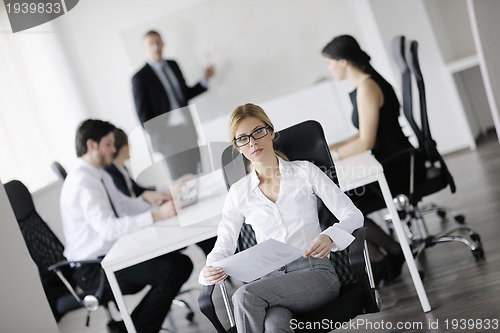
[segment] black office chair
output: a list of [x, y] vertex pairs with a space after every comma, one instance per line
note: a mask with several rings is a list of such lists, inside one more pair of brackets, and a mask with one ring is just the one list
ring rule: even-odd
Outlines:
[[[422, 117], [422, 126], [425, 126], [426, 137], [415, 119], [413, 109], [412, 81], [411, 72], [406, 60], [406, 37], [401, 35], [394, 38], [392, 42], [393, 57], [401, 73], [402, 81], [402, 94], [403, 112], [418, 142], [418, 152], [426, 156], [434, 156], [434, 154], [428, 154], [426, 150], [429, 140], [425, 138], [431, 138], [428, 122], [427, 113]], [[455, 210], [432, 203], [429, 203], [424, 206], [420, 207], [420, 211], [424, 214], [434, 212], [443, 219], [451, 212], [452, 216], [459, 223], [465, 223], [465, 216], [462, 214], [458, 214]], [[451, 177], [449, 180], [451, 192], [455, 192], [455, 185], [453, 180]], [[431, 161], [432, 164], [437, 161]], [[432, 137], [430, 142], [433, 142]], [[423, 97], [425, 100], [425, 95]]]
[[96, 289], [81, 293], [73, 277], [73, 267], [78, 267], [82, 265], [100, 265], [100, 260], [67, 261], [63, 254], [64, 247], [57, 237], [39, 215], [35, 209], [31, 194], [22, 182], [14, 180], [5, 184], [5, 189], [31, 257], [38, 268], [40, 279], [54, 316], [58, 322], [65, 313], [78, 308], [86, 308], [88, 312], [85, 325], [89, 326], [90, 313], [97, 310], [100, 304], [105, 308], [109, 319], [112, 319], [107, 304], [108, 299], [104, 296], [105, 274], [101, 269], [101, 282]]
[[[404, 113], [418, 140], [419, 148], [413, 153], [422, 155], [425, 160], [425, 179], [413, 180], [410, 192], [396, 196], [395, 201], [410, 228], [413, 226], [417, 228], [418, 234], [408, 229], [408, 234], [412, 242], [414, 254], [416, 258], [427, 248], [442, 242], [458, 241], [468, 246], [476, 259], [484, 258], [484, 251], [481, 244], [479, 234], [465, 224], [465, 217], [460, 214], [453, 214], [455, 220], [460, 226], [446, 230], [436, 235], [429, 234], [423, 215], [430, 212], [436, 212], [443, 219], [447, 216], [448, 209], [432, 204], [420, 205], [423, 198], [448, 187], [453, 194], [457, 190], [452, 176], [447, 167], [446, 163], [437, 149], [436, 143], [432, 137], [428, 120], [424, 80], [420, 68], [418, 56], [418, 43], [414, 40], [405, 45], [405, 36], [397, 36], [393, 41], [393, 53], [402, 74], [403, 108]], [[411, 86], [412, 86], [411, 76], [412, 72], [416, 82], [419, 95], [420, 117], [421, 127], [415, 121], [412, 107], [413, 103]], [[464, 233], [468, 233], [470, 239], [465, 238]]]
[[[346, 322], [358, 315], [376, 312], [380, 311], [380, 302], [377, 290], [373, 286], [373, 280], [371, 274], [371, 269], [366, 258], [364, 246], [365, 228], [361, 228], [354, 231], [355, 240], [346, 250], [332, 253], [330, 258], [337, 272], [341, 285], [340, 294], [338, 298], [320, 309], [315, 309], [308, 313], [297, 315], [297, 319], [302, 322], [320, 322], [325, 319], [332, 323], [339, 323]], [[289, 160], [307, 160], [313, 162], [336, 182], [335, 170], [321, 125], [315, 121], [306, 121], [278, 132], [275, 144], [276, 149], [284, 153]], [[212, 299], [215, 285], [203, 287], [199, 300], [200, 309], [212, 323], [219, 333], [228, 332], [236, 332], [231, 308], [225, 287], [222, 282], [221, 289], [230, 321], [231, 328], [227, 331], [218, 319]], [[227, 188], [246, 175], [248, 161], [230, 145], [223, 153], [222, 158], [223, 172]], [[244, 223], [238, 241], [238, 251], [241, 251], [255, 244], [255, 236], [251, 226]], [[318, 198], [318, 212], [323, 229], [338, 221]], [[314, 332], [325, 332], [330, 331], [326, 328]]]
[[58, 175], [60, 179], [64, 181], [67, 176], [67, 173], [65, 169], [59, 162], [55, 161], [51, 164], [51, 169]]

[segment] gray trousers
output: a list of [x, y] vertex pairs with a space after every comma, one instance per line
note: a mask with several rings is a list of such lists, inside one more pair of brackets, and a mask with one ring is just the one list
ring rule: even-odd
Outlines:
[[232, 298], [234, 307], [236, 325], [238, 333], [255, 333], [266, 332], [270, 333], [287, 332], [294, 332], [290, 327], [290, 321], [293, 317], [293, 313], [306, 312], [322, 306], [338, 296], [340, 284], [334, 268], [328, 258], [319, 259], [302, 257], [289, 264], [255, 281], [241, 287], [235, 292]]

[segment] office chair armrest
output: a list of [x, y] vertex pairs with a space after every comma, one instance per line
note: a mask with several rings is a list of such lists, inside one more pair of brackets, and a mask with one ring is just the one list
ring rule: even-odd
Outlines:
[[371, 270], [368, 268], [369, 262], [367, 262], [364, 251], [365, 251], [365, 246], [366, 226], [358, 229], [353, 232], [355, 239], [348, 248], [348, 254], [349, 262], [357, 277], [359, 282], [364, 290], [364, 294], [367, 295], [367, 306], [366, 313], [380, 312], [380, 303], [377, 290], [371, 285], [369, 275]]
[[198, 302], [200, 310], [209, 320], [216, 329], [218, 333], [224, 333], [229, 332], [224, 327], [218, 318], [212, 298], [215, 285], [211, 285], [207, 286], [203, 286], [199, 297]]
[[60, 268], [64, 266], [69, 266], [73, 267], [81, 265], [98, 264], [100, 265], [101, 259], [93, 259], [89, 260], [71, 261], [61, 261], [48, 267], [48, 271], [53, 271]]
[[[61, 270], [61, 268], [66, 267], [72, 267], [84, 265], [100, 265], [102, 259], [89, 259], [91, 260], [69, 261], [62, 261], [52, 265], [48, 267], [48, 270], [55, 273], [73, 296], [77, 302], [82, 303], [82, 299], [78, 294], [73, 286], [64, 275]], [[102, 299], [106, 283], [106, 279], [105, 274], [102, 268], [100, 270], [100, 277], [99, 284], [97, 288], [93, 293], [96, 298], [100, 301]]]
[[[360, 267], [364, 268], [365, 264], [365, 260], [363, 252], [364, 250], [364, 244], [366, 232], [366, 227], [362, 227], [353, 231], [353, 235], [355, 238], [353, 242], [349, 245], [348, 250], [348, 255], [350, 264], [353, 269]], [[359, 276], [358, 272], [355, 273]]]

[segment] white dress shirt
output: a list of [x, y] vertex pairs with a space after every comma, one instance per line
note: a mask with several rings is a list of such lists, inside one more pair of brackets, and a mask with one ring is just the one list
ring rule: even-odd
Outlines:
[[[213, 250], [207, 257], [206, 265], [210, 265], [217, 261], [230, 256], [235, 252], [240, 229], [244, 222], [251, 225], [255, 232], [257, 244], [271, 238], [291, 245], [304, 250], [308, 248], [312, 241], [321, 233], [328, 235], [333, 241], [332, 251], [344, 250], [354, 239], [352, 232], [363, 225], [363, 215], [331, 179], [312, 163], [305, 161], [285, 161], [278, 157], [281, 176], [279, 193], [275, 204], [263, 194], [258, 186], [260, 182], [255, 171], [252, 172], [231, 187], [223, 207], [222, 218], [218, 228], [217, 240]], [[339, 222], [321, 232], [317, 207], [317, 196], [321, 199], [327, 207], [337, 218]], [[200, 273], [200, 284], [208, 284]]]
[[[132, 198], [125, 195], [116, 188], [110, 175], [101, 168], [97, 168], [80, 158], [74, 170], [69, 173], [63, 184], [60, 201], [62, 222], [65, 239], [65, 248], [64, 255], [69, 260], [76, 260], [95, 259], [106, 254], [119, 237], [130, 232], [153, 224], [153, 219], [150, 211], [151, 206], [141, 198]], [[116, 217], [110, 202], [111, 198], [118, 217]]]

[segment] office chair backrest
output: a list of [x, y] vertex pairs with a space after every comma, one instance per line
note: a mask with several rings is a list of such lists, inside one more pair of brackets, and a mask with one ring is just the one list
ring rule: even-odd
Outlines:
[[277, 138], [274, 145], [276, 150], [280, 151], [285, 154], [290, 161], [297, 160], [306, 160], [313, 163], [317, 166], [324, 172], [338, 185], [335, 169], [326, 140], [324, 136], [324, 132], [321, 125], [316, 121], [309, 120], [282, 130], [277, 133]]
[[406, 49], [406, 37], [401, 35], [402, 36], [397, 36], [393, 39], [392, 44], [393, 57], [398, 66], [401, 74], [402, 84], [402, 100], [403, 112], [417, 139], [420, 148], [424, 150], [424, 137], [414, 117], [413, 109], [412, 88], [411, 73], [407, 63], [405, 55]]
[[[306, 160], [312, 162], [330, 177], [334, 182], [338, 183], [336, 176], [335, 169], [324, 134], [322, 127], [317, 121], [309, 120], [282, 130], [276, 133], [275, 148], [285, 154], [290, 161], [297, 160]], [[223, 174], [228, 188], [234, 183], [246, 175], [247, 166], [249, 164], [245, 157], [230, 146], [225, 149], [222, 155]], [[344, 251], [331, 253], [331, 260], [335, 266], [342, 285], [347, 285], [357, 281], [356, 275], [350, 267], [347, 255]], [[250, 226], [244, 223], [240, 232], [238, 250], [241, 251], [256, 244], [254, 233]], [[318, 210], [319, 218], [322, 230], [338, 221], [335, 217], [318, 198]]]
[[441, 155], [437, 149], [437, 145], [431, 134], [428, 117], [425, 88], [423, 76], [420, 67], [418, 53], [418, 41], [411, 41], [406, 45], [405, 55], [407, 63], [416, 80], [419, 96], [420, 115], [423, 138], [424, 138], [423, 149], [427, 159], [433, 166], [437, 162], [439, 162], [439, 167], [449, 186], [452, 193], [456, 192], [456, 187], [453, 178], [448, 169]]
[[431, 137], [430, 129], [428, 120], [426, 99], [425, 86], [422, 73], [420, 68], [418, 54], [418, 41], [410, 41], [407, 46], [405, 52], [405, 56], [407, 60], [409, 67], [415, 78], [417, 85], [419, 95], [420, 107], [420, 116], [422, 131], [425, 140], [429, 140]]
[[67, 173], [65, 169], [59, 162], [55, 161], [51, 164], [52, 171], [53, 170], [60, 178], [60, 179], [64, 181], [67, 176]]
[[[100, 285], [96, 289], [79, 293], [76, 288], [77, 284], [73, 276], [73, 268], [63, 255], [64, 246], [53, 232], [36, 211], [31, 194], [24, 184], [16, 179], [5, 184], [5, 189], [31, 257], [38, 269], [41, 282], [50, 306], [57, 321], [66, 313], [74, 309], [85, 307], [90, 311], [95, 311], [103, 295], [104, 279], [104, 271], [101, 272], [102, 276]], [[78, 265], [100, 265], [98, 261], [87, 260], [83, 262], [72, 262]], [[87, 315], [87, 327], [89, 318]]]
[[48, 267], [58, 262], [65, 260], [63, 253], [64, 248], [61, 242], [48, 226], [37, 213], [35, 209], [31, 194], [24, 184], [17, 180], [13, 180], [5, 184], [5, 189], [29, 252], [39, 271], [42, 282], [50, 284], [60, 284], [60, 281], [56, 275], [48, 270]]

